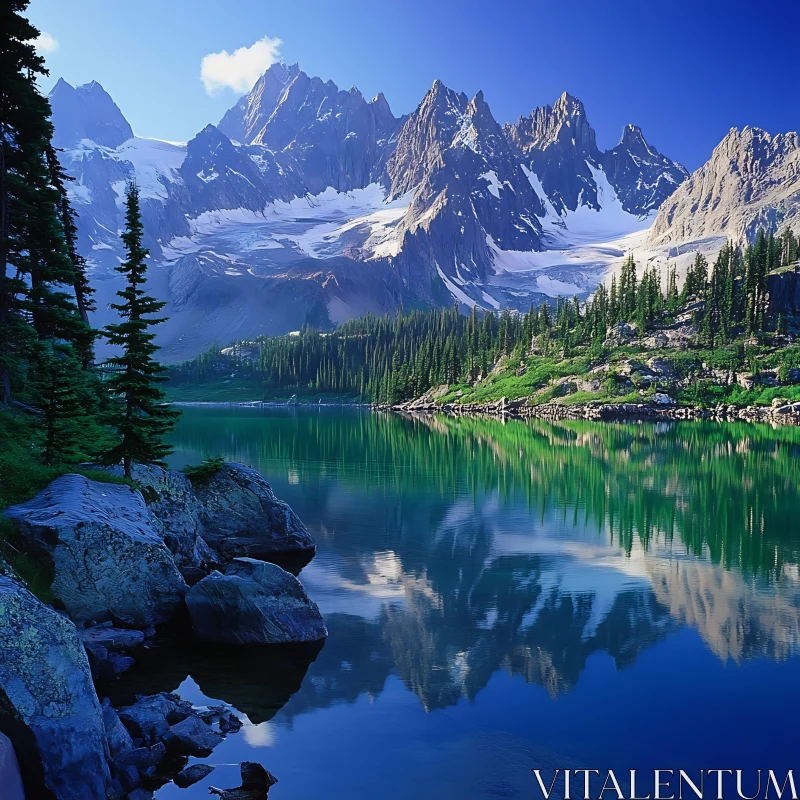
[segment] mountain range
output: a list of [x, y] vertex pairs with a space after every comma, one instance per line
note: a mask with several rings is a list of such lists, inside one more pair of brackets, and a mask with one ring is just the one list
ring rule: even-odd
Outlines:
[[[146, 243], [152, 256], [151, 290], [170, 305], [159, 340], [169, 361], [191, 356], [213, 343], [296, 330], [306, 323], [326, 328], [362, 313], [435, 306], [521, 309], [559, 295], [587, 296], [632, 247], [648, 247], [647, 259], [667, 257], [679, 238], [713, 239], [712, 234], [749, 233], [758, 219], [775, 224], [797, 217], [798, 135], [775, 137], [753, 129], [729, 134], [706, 166], [693, 175], [648, 143], [636, 125], [627, 125], [617, 146], [601, 152], [581, 101], [567, 94], [511, 124], [499, 125], [481, 91], [471, 99], [436, 80], [413, 113], [396, 118], [382, 93], [369, 101], [355, 88], [344, 91], [291, 65], [277, 63], [214, 125], [208, 125], [186, 144], [136, 137], [120, 109], [97, 82], [75, 87], [60, 79], [50, 94], [56, 145], [72, 181], [70, 191], [78, 215], [79, 241], [98, 291], [98, 326], [108, 321], [107, 305], [117, 287], [124, 186], [134, 178], [140, 188]], [[736, 205], [749, 186], [748, 206], [725, 212], [720, 206]], [[785, 176], [793, 176], [794, 200], [784, 198]], [[697, 206], [704, 203], [705, 219], [696, 218]]]

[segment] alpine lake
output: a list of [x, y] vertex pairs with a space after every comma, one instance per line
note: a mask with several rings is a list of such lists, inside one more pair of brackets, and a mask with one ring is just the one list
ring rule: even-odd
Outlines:
[[227, 648], [166, 646], [121, 680], [120, 692], [174, 691], [198, 705], [229, 703], [245, 724], [207, 758], [216, 771], [188, 790], [167, 784], [155, 795], [160, 800], [208, 797], [208, 786], [237, 787], [240, 761], [259, 761], [280, 780], [269, 793], [274, 800], [355, 800], [541, 798], [532, 769], [648, 770], [729, 768], [786, 770], [799, 767], [797, 726], [800, 706], [800, 430], [735, 423], [565, 423], [377, 413], [355, 408], [277, 408], [187, 407], [174, 435], [171, 466], [179, 468], [215, 454], [256, 467], [300, 516], [317, 542], [316, 556], [298, 575], [325, 618], [330, 635], [322, 647]]

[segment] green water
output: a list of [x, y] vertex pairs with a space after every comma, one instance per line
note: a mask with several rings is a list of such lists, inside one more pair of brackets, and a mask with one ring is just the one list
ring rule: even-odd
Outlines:
[[[331, 636], [319, 654], [281, 663], [197, 654], [171, 663], [152, 679], [197, 701], [224, 700], [239, 710], [247, 725], [216, 750], [209, 763], [259, 760], [280, 779], [269, 798], [540, 798], [530, 768], [580, 765], [595, 768], [790, 768], [796, 758], [793, 720], [800, 711], [800, 527], [800, 430], [711, 423], [645, 424], [550, 423], [388, 415], [351, 410], [211, 409], [187, 409], [175, 435], [174, 467], [217, 454], [257, 467], [303, 519], [319, 545], [317, 555], [299, 576], [325, 615]], [[191, 790], [161, 789], [159, 797], [207, 797], [207, 785], [236, 786], [236, 768], [224, 765]]]

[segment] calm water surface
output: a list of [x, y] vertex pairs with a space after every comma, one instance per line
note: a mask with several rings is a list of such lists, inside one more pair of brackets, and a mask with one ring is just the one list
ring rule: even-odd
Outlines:
[[387, 416], [352, 410], [265, 410], [188, 408], [175, 434], [174, 467], [216, 454], [257, 467], [305, 522], [319, 546], [316, 557], [299, 576], [325, 616], [330, 636], [319, 653], [162, 652], [147, 669], [152, 691], [175, 690], [198, 704], [220, 700], [234, 706], [246, 724], [207, 760], [221, 767], [189, 791], [168, 784], [156, 795], [160, 799], [208, 797], [208, 786], [238, 786], [238, 761], [259, 760], [280, 779], [269, 795], [276, 800], [539, 798], [532, 767], [800, 769], [796, 723], [800, 710], [800, 468], [800, 430], [707, 423], [616, 425]]

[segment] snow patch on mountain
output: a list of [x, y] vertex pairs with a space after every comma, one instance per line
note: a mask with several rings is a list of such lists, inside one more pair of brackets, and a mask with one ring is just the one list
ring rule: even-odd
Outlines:
[[[83, 162], [93, 158], [106, 158], [126, 165], [126, 171], [132, 172], [135, 177], [142, 199], [148, 198], [164, 200], [169, 196], [166, 184], [178, 180], [178, 171], [186, 155], [186, 144], [169, 142], [156, 139], [134, 137], [115, 148], [105, 147], [87, 139], [82, 139], [77, 147], [64, 151], [62, 157], [72, 169], [80, 174]], [[77, 204], [91, 204], [93, 195], [81, 176], [77, 181], [69, 184], [68, 191], [72, 200]], [[122, 192], [117, 188], [117, 195], [124, 195], [124, 179]]]
[[[536, 291], [551, 297], [576, 294], [582, 297], [593, 291], [604, 276], [622, 262], [632, 247], [641, 247], [655, 213], [638, 216], [625, 211], [615, 189], [610, 184], [604, 171], [586, 160], [586, 164], [597, 190], [597, 208], [579, 203], [574, 211], [567, 209], [560, 215], [549, 202], [544, 202], [545, 212], [541, 219], [545, 251], [525, 251], [501, 249], [491, 237], [487, 235], [487, 244], [491, 250], [495, 275], [492, 283], [510, 290], [516, 288]], [[542, 184], [535, 173], [526, 169], [526, 176], [538, 194]]]
[[[397, 236], [397, 225], [404, 215], [412, 198], [410, 193], [389, 202], [381, 185], [374, 183], [362, 189], [341, 193], [330, 187], [317, 195], [311, 195], [270, 203], [261, 212], [241, 208], [207, 211], [190, 220], [191, 234], [173, 239], [164, 249], [165, 260], [172, 261], [182, 256], [212, 248], [216, 253], [243, 256], [261, 251], [283, 251], [288, 257], [292, 254], [315, 259], [327, 259], [347, 254], [355, 249], [365, 258], [383, 258], [395, 254], [400, 246]], [[276, 260], [275, 266], [285, 265], [286, 259], [265, 252], [264, 257]]]

